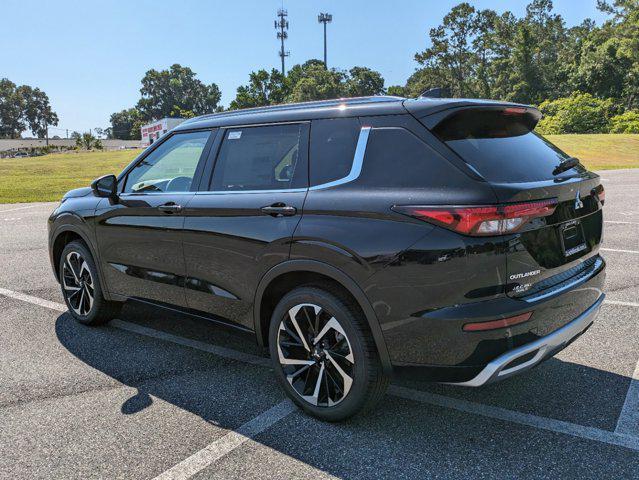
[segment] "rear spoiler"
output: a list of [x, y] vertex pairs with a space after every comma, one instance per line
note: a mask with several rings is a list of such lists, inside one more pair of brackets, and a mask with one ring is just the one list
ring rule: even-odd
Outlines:
[[417, 99], [415, 100], [406, 100], [402, 105], [425, 126], [431, 130], [444, 120], [462, 111], [473, 110], [500, 110], [515, 115], [525, 115], [532, 131], [542, 116], [541, 112], [532, 106], [507, 102], [503, 102], [484, 100], [460, 99]]

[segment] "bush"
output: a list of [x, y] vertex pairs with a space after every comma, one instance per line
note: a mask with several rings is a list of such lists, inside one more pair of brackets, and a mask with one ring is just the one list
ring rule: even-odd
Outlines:
[[542, 102], [539, 106], [540, 111], [544, 114], [536, 129], [539, 133], [546, 134], [581, 133], [605, 133], [609, 131], [611, 117], [621, 112], [612, 99], [598, 99], [587, 93], [574, 92], [571, 96]]
[[90, 150], [94, 149], [102, 150], [103, 148], [102, 142], [90, 133], [84, 133], [76, 138], [76, 147], [82, 149]]
[[610, 119], [610, 133], [626, 133], [639, 134], [639, 110], [629, 110], [622, 114], [614, 116]]

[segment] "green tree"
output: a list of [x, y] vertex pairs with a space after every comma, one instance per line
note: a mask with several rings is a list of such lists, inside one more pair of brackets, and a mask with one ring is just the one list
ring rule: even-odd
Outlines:
[[110, 116], [111, 130], [112, 138], [124, 140], [140, 140], [140, 127], [143, 122], [141, 114], [137, 108], [130, 108], [114, 113]]
[[575, 92], [571, 96], [554, 100], [546, 100], [539, 105], [540, 111], [545, 115], [539, 123], [536, 130], [540, 133], [545, 134], [580, 133], [605, 133], [609, 131], [611, 118], [619, 113], [619, 106], [615, 106], [613, 99], [599, 99], [588, 93]]
[[357, 97], [379, 95], [384, 93], [384, 80], [380, 73], [365, 67], [356, 66], [350, 69], [349, 73], [349, 77], [346, 81], [345, 86], [345, 92], [348, 97]]
[[442, 25], [431, 29], [429, 33], [431, 46], [425, 50], [415, 55], [415, 60], [427, 70], [429, 79], [432, 83], [428, 87], [447, 87], [453, 96], [473, 96], [473, 75], [476, 64], [476, 54], [473, 49], [472, 41], [477, 32], [478, 26], [477, 9], [465, 2], [457, 5], [444, 17]]
[[261, 70], [249, 73], [249, 81], [248, 85], [238, 87], [236, 97], [230, 104], [230, 110], [255, 107], [279, 104], [284, 102], [286, 98], [290, 93], [289, 82], [287, 78], [281, 74], [278, 70], [272, 69], [270, 73], [265, 70]]
[[51, 125], [55, 126], [58, 125], [58, 116], [52, 109], [50, 105], [48, 96], [44, 92], [37, 88], [33, 88], [29, 86], [20, 86], [17, 90], [19, 95], [23, 97], [23, 116], [28, 127], [38, 138], [45, 138], [47, 134], [47, 126]]
[[76, 138], [76, 147], [84, 149], [89, 150], [95, 149], [102, 150], [103, 148], [102, 142], [90, 133], [83, 133]]
[[403, 97], [407, 97], [408, 96], [407, 89], [406, 87], [399, 85], [392, 85], [387, 88], [387, 94], [393, 96]]
[[639, 134], [639, 110], [628, 110], [622, 114], [613, 116], [610, 120], [610, 133]]
[[289, 72], [288, 78], [291, 83], [291, 93], [287, 96], [287, 101], [292, 102], [299, 102], [339, 98], [345, 95], [344, 83], [346, 79], [346, 73], [333, 69], [327, 70], [322, 61], [313, 59], [308, 61], [301, 65], [295, 65]]
[[599, 8], [612, 16], [602, 27], [593, 29], [584, 41], [580, 53], [580, 61], [576, 67], [575, 82], [577, 87], [603, 98], [608, 97], [616, 98], [627, 108], [639, 108], [639, 3], [635, 0], [617, 0], [612, 4], [602, 1], [598, 2]]
[[218, 109], [218, 105], [221, 98], [221, 93], [215, 82], [207, 86], [197, 78], [195, 74], [190, 68], [175, 64], [168, 69], [158, 71], [154, 69], [147, 71], [142, 81], [141, 98], [136, 106], [145, 121], [169, 117], [180, 111], [191, 111], [195, 116], [214, 112]]
[[22, 96], [18, 91], [17, 86], [5, 77], [0, 80], [0, 138], [19, 138], [22, 132], [26, 127], [23, 114], [24, 106], [24, 100]]

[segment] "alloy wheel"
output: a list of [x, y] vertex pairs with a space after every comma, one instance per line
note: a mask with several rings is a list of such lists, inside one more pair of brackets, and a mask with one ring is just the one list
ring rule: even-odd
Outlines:
[[66, 255], [63, 266], [62, 282], [65, 295], [69, 305], [74, 312], [81, 316], [87, 316], [93, 307], [95, 293], [94, 286], [94, 281], [87, 263], [79, 252], [73, 251]]
[[297, 394], [312, 405], [330, 407], [339, 403], [347, 396], [353, 383], [353, 376], [355, 363], [351, 344], [342, 326], [336, 318], [318, 305], [310, 304], [300, 304], [291, 308], [280, 322], [277, 339], [278, 358], [286, 378]]

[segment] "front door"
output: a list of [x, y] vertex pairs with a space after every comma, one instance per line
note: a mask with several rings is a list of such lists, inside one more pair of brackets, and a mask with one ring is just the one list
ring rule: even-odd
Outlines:
[[309, 128], [307, 123], [296, 123], [222, 129], [211, 152], [211, 163], [215, 159], [212, 177], [194, 197], [185, 211], [184, 246], [187, 273], [186, 288], [187, 303], [190, 308], [205, 311], [253, 329], [252, 306], [256, 287], [262, 275], [273, 266], [289, 258], [290, 240], [300, 219], [308, 185], [308, 165], [307, 160]]
[[184, 221], [184, 211], [194, 195], [211, 131], [210, 130], [173, 134], [137, 162], [121, 180], [120, 193], [117, 203], [104, 198], [96, 212], [96, 232], [100, 253], [101, 266], [109, 293], [181, 306], [186, 304], [184, 290], [185, 268], [182, 240]]

